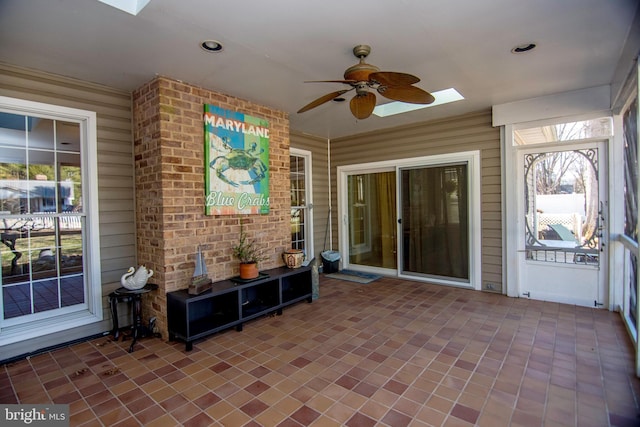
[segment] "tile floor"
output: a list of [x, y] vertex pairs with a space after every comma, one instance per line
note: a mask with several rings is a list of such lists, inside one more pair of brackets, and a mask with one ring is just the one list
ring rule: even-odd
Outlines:
[[450, 426], [638, 426], [640, 381], [633, 374], [633, 349], [618, 313], [510, 298], [503, 296], [386, 278], [364, 285], [321, 277], [321, 298], [311, 304], [303, 302], [285, 309], [283, 315], [263, 318], [247, 323], [241, 333], [233, 329], [196, 342], [192, 352], [184, 352], [184, 345], [150, 337], [139, 342], [134, 353], [127, 354], [128, 342], [114, 342], [105, 337], [36, 356], [0, 367], [0, 403], [69, 403], [72, 426], [210, 426]]

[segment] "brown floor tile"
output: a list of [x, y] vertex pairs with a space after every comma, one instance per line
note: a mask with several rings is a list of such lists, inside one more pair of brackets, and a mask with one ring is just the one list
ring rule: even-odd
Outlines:
[[143, 426], [158, 418], [165, 415], [165, 411], [159, 406], [154, 404], [144, 410], [135, 414], [135, 418], [140, 421]]
[[189, 402], [186, 398], [178, 394], [174, 394], [174, 395], [163, 401], [158, 404], [166, 411], [170, 413]]
[[276, 409], [269, 406], [265, 411], [261, 412], [257, 417], [256, 415], [255, 421], [261, 426], [276, 426], [283, 422], [287, 417]]
[[80, 425], [92, 420], [96, 419], [95, 414], [90, 409], [86, 409], [82, 411], [77, 413], [70, 413], [70, 425]]
[[418, 413], [422, 406], [422, 404], [419, 404], [403, 397], [402, 397], [393, 405], [393, 409], [403, 414], [413, 417]]
[[376, 421], [361, 413], [356, 413], [346, 422], [346, 426], [351, 427], [371, 427], [375, 425]]
[[117, 407], [110, 412], [99, 416], [100, 421], [106, 425], [111, 426], [130, 417], [131, 413], [123, 407]]
[[194, 427], [209, 426], [213, 425], [213, 420], [205, 413], [200, 413], [189, 419], [182, 424], [183, 427]]
[[168, 412], [177, 420], [182, 423], [193, 417], [197, 413], [201, 412], [197, 406], [192, 403], [188, 402], [186, 404], [178, 406], [178, 407]]
[[413, 419], [405, 414], [399, 412], [392, 409], [382, 418], [383, 422], [391, 426], [398, 427], [408, 426]]
[[241, 410], [252, 418], [254, 418], [261, 413], [265, 411], [269, 406], [257, 399], [253, 399], [245, 404], [240, 408]]
[[243, 426], [251, 421], [251, 417], [245, 414], [245, 413], [238, 409], [232, 411], [227, 415], [223, 418], [219, 420], [223, 425], [228, 426]]

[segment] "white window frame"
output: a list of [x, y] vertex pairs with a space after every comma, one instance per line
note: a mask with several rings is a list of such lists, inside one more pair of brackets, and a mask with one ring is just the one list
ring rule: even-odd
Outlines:
[[303, 157], [305, 162], [305, 191], [306, 205], [304, 210], [305, 216], [305, 238], [306, 260], [311, 260], [315, 257], [314, 246], [314, 238], [313, 233], [314, 229], [313, 224], [313, 207], [312, 168], [312, 153], [311, 151], [290, 147], [290, 156]]
[[[14, 343], [98, 322], [103, 320], [101, 275], [100, 270], [100, 253], [97, 166], [97, 121], [96, 112], [0, 96], [0, 111], [12, 114], [32, 116], [55, 120], [62, 120], [79, 123], [81, 135], [81, 157], [83, 197], [83, 208], [86, 214], [83, 241], [84, 275], [87, 284], [86, 309], [28, 320], [23, 323], [17, 323], [12, 318], [10, 323], [0, 319], [0, 346]], [[0, 305], [2, 305], [2, 292], [0, 292]]]

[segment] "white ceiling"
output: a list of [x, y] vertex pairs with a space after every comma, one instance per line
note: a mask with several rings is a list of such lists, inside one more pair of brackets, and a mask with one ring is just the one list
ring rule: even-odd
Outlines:
[[[639, 3], [635, 0], [325, 0], [314, 2], [299, 0], [152, 0], [136, 17], [95, 0], [0, 0], [0, 61], [59, 74], [132, 91], [158, 74], [289, 112], [291, 129], [322, 137], [333, 138], [480, 110], [496, 104], [610, 83]], [[373, 50], [367, 61], [385, 71], [407, 72], [422, 78], [417, 86], [430, 92], [454, 87], [467, 99], [453, 103], [386, 118], [373, 117], [358, 121], [350, 114], [348, 103], [330, 102], [300, 115], [295, 112], [315, 98], [348, 87], [337, 83], [303, 83], [307, 80], [340, 80], [345, 69], [357, 62], [351, 50], [357, 44], [370, 44]], [[198, 47], [205, 38], [223, 42], [224, 51], [212, 55]], [[539, 46], [529, 53], [516, 55], [510, 52], [513, 47], [532, 41]], [[378, 103], [388, 101], [378, 95]]]

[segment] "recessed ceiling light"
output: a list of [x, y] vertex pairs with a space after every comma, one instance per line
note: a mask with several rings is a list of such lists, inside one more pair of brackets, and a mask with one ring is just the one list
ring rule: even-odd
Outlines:
[[343, 102], [346, 100], [344, 97], [337, 97], [332, 100], [333, 101], [338, 103]]
[[203, 49], [208, 52], [218, 52], [223, 50], [223, 45], [219, 42], [215, 40], [206, 40], [201, 43], [202, 50]]
[[431, 107], [465, 99], [458, 91], [453, 88], [443, 90], [430, 93], [435, 97], [435, 101], [430, 104], [419, 104], [405, 103], [396, 101], [376, 106], [373, 112], [376, 116], [385, 117]]
[[513, 53], [522, 53], [530, 51], [537, 47], [535, 43], [526, 43], [528, 44], [523, 44], [515, 47], [510, 51]]

